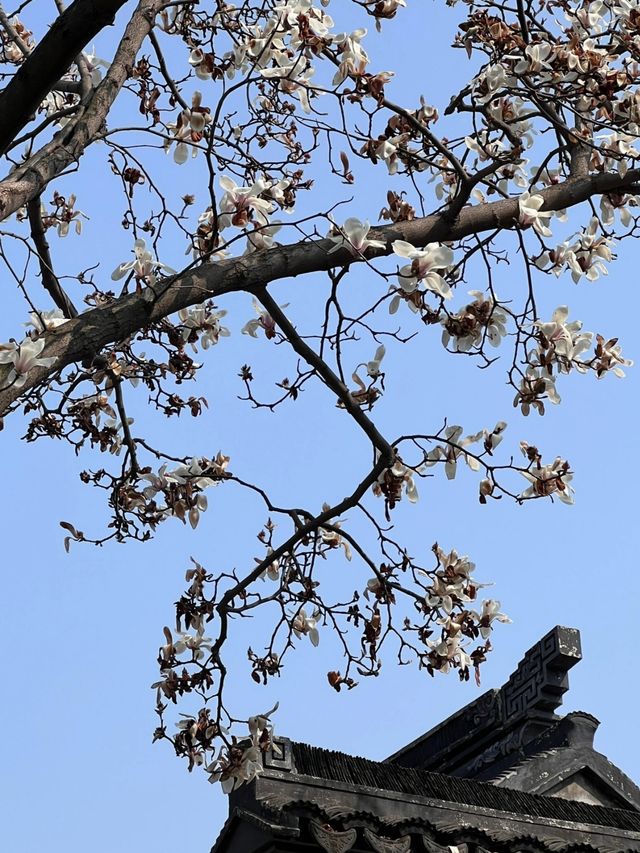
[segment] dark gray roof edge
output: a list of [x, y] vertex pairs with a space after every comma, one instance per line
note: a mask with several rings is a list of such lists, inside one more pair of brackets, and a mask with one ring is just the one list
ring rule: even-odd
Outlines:
[[[443, 821], [430, 820], [420, 816], [388, 820], [366, 809], [350, 810], [323, 807], [313, 800], [288, 800], [277, 803], [260, 799], [259, 804], [269, 813], [293, 814], [305, 817], [309, 820], [320, 819], [332, 827], [336, 823], [343, 829], [358, 827], [367, 827], [374, 831], [382, 831], [387, 838], [389, 833], [393, 838], [406, 835], [422, 834], [424, 840], [430, 839], [431, 845], [425, 844], [426, 849], [444, 853], [448, 848], [440, 845], [482, 844], [477, 853], [505, 851], [513, 853], [514, 844], [519, 844], [527, 851], [539, 853], [550, 851], [554, 853], [586, 853], [591, 850], [600, 853], [639, 853], [640, 842], [636, 842], [626, 833], [617, 837], [617, 841], [609, 838], [608, 842], [581, 839], [577, 841], [561, 834], [538, 833], [539, 825], [525, 830], [498, 828], [491, 829], [478, 827], [466, 820], [452, 822], [451, 818]], [[544, 829], [553, 831], [552, 826]]]
[[295, 773], [361, 787], [386, 790], [515, 814], [617, 828], [640, 833], [640, 813], [630, 810], [580, 803], [556, 797], [528, 793], [489, 784], [371, 760], [297, 742], [291, 742]]
[[570, 747], [556, 747], [551, 749], [530, 755], [490, 779], [492, 784], [507, 788], [517, 788], [522, 778], [534, 772], [538, 766], [544, 773], [544, 778], [540, 777], [539, 783], [527, 789], [533, 792], [551, 787], [580, 770], [588, 771], [601, 781], [612, 793], [628, 804], [629, 809], [640, 811], [640, 789], [631, 778], [600, 752], [589, 748], [575, 750]]
[[405, 754], [422, 744], [426, 742], [439, 732], [444, 731], [450, 726], [453, 721], [460, 719], [491, 698], [497, 697], [501, 691], [497, 688], [493, 688], [483, 693], [439, 723], [398, 749], [393, 753], [384, 759], [385, 762], [395, 762]]

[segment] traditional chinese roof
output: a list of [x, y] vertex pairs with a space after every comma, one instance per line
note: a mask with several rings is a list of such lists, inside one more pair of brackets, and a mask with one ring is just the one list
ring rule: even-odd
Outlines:
[[450, 775], [483, 781], [532, 793], [550, 793], [596, 804], [640, 809], [640, 789], [620, 770], [594, 749], [594, 736], [600, 722], [590, 714], [579, 711], [560, 716], [556, 713], [569, 686], [568, 671], [582, 658], [579, 632], [575, 629], [556, 626], [527, 652], [505, 684], [499, 689], [490, 690], [432, 729], [393, 754], [387, 761], [404, 766], [435, 770]]
[[556, 628], [527, 653], [505, 686], [487, 693], [385, 761], [374, 761], [280, 738], [276, 742], [278, 750], [265, 754], [263, 772], [257, 779], [231, 793], [229, 817], [213, 850], [217, 853], [281, 853], [297, 851], [413, 853], [640, 853], [640, 790], [592, 747], [598, 720], [582, 711], [561, 717], [555, 713], [568, 686], [567, 670], [580, 659], [579, 634], [574, 629]]
[[640, 812], [600, 806], [522, 792], [427, 771], [369, 760], [282, 739], [277, 742], [280, 753], [266, 755], [264, 773], [255, 781], [230, 795], [230, 816], [214, 848], [214, 853], [247, 853], [313, 850], [340, 853], [375, 850], [381, 853], [446, 853], [457, 846], [459, 853], [579, 853], [640, 853]]

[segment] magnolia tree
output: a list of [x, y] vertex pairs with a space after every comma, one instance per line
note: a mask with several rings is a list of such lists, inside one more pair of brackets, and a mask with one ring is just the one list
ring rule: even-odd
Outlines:
[[[425, 424], [420, 432], [384, 434], [375, 409], [394, 377], [385, 373], [385, 354], [402, 350], [413, 335], [436, 336], [447, 351], [489, 368], [500, 354], [516, 407], [534, 420], [557, 402], [565, 374], [622, 375], [627, 364], [613, 330], [586, 331], [562, 304], [548, 317], [537, 311], [536, 290], [552, 276], [592, 281], [607, 273], [618, 243], [637, 229], [640, 7], [634, 0], [461, 2], [453, 50], [469, 63], [468, 83], [449, 93], [443, 116], [423, 97], [398, 104], [387, 96], [394, 71], [372, 66], [367, 53], [367, 26], [392, 32], [410, 0], [171, 0], [75, 0], [42, 27], [42, 5], [25, 0], [15, 12], [0, 6], [2, 76], [0, 141], [5, 169], [0, 185], [0, 254], [6, 278], [24, 301], [24, 327], [0, 345], [0, 415], [26, 418], [26, 440], [55, 439], [72, 445], [82, 481], [104, 496], [105, 528], [88, 534], [65, 520], [65, 547], [149, 539], [162, 523], [197, 526], [212, 496], [234, 483], [261, 501], [263, 516], [241, 518], [230, 537], [259, 535], [254, 562], [231, 570], [193, 560], [158, 657], [156, 739], [171, 741], [176, 753], [230, 789], [259, 773], [261, 753], [272, 745], [271, 711], [240, 721], [228, 701], [225, 649], [242, 616], [269, 613], [267, 634], [249, 649], [252, 680], [262, 684], [279, 675], [289, 652], [332, 632], [344, 654], [343, 667], [326, 675], [337, 692], [379, 672], [383, 647], [432, 674], [456, 671], [462, 679], [476, 678], [490, 648], [493, 623], [509, 621], [495, 599], [482, 600], [470, 559], [434, 544], [431, 554], [414, 556], [393, 532], [394, 509], [402, 502], [417, 502], [422, 477], [453, 479], [461, 465], [477, 473], [476, 500], [573, 502], [571, 464], [524, 441], [502, 442], [507, 423]], [[223, 370], [229, 334], [244, 340], [247, 360], [236, 382], [248, 409], [268, 408], [294, 420], [299, 396], [313, 384], [371, 450], [346, 498], [325, 494], [322, 507], [300, 505], [294, 477], [285, 506], [241, 459], [184, 445], [178, 455], [156, 440], [151, 414], [142, 433], [129, 412], [142, 402], [174, 422], [178, 439], [185, 418], [209, 416], [199, 385], [215, 352], [217, 371]], [[121, 207], [108, 238], [124, 259], [113, 271], [101, 262], [101, 247], [82, 239], [83, 222], [102, 202], [82, 184], [85, 151], [96, 144], [105, 179], [121, 188]], [[273, 387], [255, 380], [249, 361], [269, 359], [276, 346], [289, 355], [289, 376]], [[328, 562], [351, 561], [347, 590], [324, 592]], [[83, 272], [63, 275], [56, 263], [59, 240], [66, 237]], [[377, 189], [381, 211], [358, 207], [358, 183], [362, 175]], [[225, 321], [225, 301], [245, 293], [245, 325]], [[98, 59], [91, 42], [115, 20], [110, 54]], [[322, 273], [319, 310], [307, 304], [305, 276]], [[520, 286], [500, 291], [497, 269], [507, 261]], [[281, 304], [278, 283], [294, 277], [287, 304]], [[365, 270], [366, 296], [350, 282]]]

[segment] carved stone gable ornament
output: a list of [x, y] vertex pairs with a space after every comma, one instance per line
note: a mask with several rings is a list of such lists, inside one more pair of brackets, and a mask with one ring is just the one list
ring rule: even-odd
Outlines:
[[410, 850], [411, 842], [410, 836], [404, 836], [399, 839], [395, 840], [380, 837], [367, 828], [364, 828], [364, 836], [371, 847], [377, 853], [406, 853]]
[[310, 820], [309, 824], [312, 834], [319, 845], [328, 853], [345, 853], [351, 849], [355, 842], [357, 837], [357, 830], [352, 828], [345, 831], [336, 831], [313, 820]]
[[551, 631], [527, 652], [525, 656], [507, 682], [501, 689], [505, 720], [516, 718], [534, 709], [539, 712], [551, 714], [559, 707], [562, 701], [562, 696], [568, 689], [567, 671], [581, 659], [580, 636], [578, 630], [558, 626]]

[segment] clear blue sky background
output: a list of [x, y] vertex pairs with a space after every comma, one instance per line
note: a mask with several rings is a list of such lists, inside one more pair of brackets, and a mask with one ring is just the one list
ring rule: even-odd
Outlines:
[[[0, 848], [22, 853], [65, 851], [209, 850], [226, 815], [226, 799], [197, 772], [190, 776], [165, 745], [151, 746], [155, 661], [163, 624], [172, 624], [172, 603], [181, 592], [190, 553], [212, 569], [251, 566], [263, 512], [229, 485], [210, 494], [210, 508], [196, 532], [169, 521], [150, 544], [63, 550], [59, 520], [72, 520], [89, 534], [105, 519], [100, 497], [79, 483], [78, 470], [98, 463], [95, 458], [79, 463], [66, 445], [19, 442], [26, 424], [18, 414], [7, 421], [2, 437], [3, 614], [4, 670], [1, 711]], [[581, 629], [585, 659], [572, 673], [565, 709], [587, 709], [603, 722], [596, 746], [633, 778], [640, 779], [637, 727], [638, 484], [639, 376], [632, 368], [625, 380], [572, 377], [560, 386], [564, 405], [550, 408], [545, 418], [524, 419], [512, 407], [502, 362], [481, 373], [470, 359], [448, 356], [428, 329], [416, 342], [388, 351], [388, 391], [374, 412], [382, 428], [436, 430], [445, 416], [471, 432], [505, 418], [510, 424], [504, 442], [514, 453], [521, 438], [537, 443], [549, 457], [566, 454], [575, 469], [576, 506], [537, 502], [520, 507], [501, 501], [479, 506], [475, 475], [447, 483], [442, 476], [423, 482], [418, 506], [400, 506], [394, 519], [411, 552], [426, 555], [434, 540], [473, 556], [480, 580], [490, 580], [514, 624], [497, 627], [494, 652], [484, 670], [482, 690], [501, 685], [528, 647], [557, 623]], [[184, 419], [159, 424], [140, 396], [131, 402], [138, 433], [147, 427], [164, 438], [169, 449], [210, 455], [220, 448], [231, 456], [234, 472], [271, 486], [275, 498], [314, 506], [341, 497], [369, 461], [366, 447], [323, 389], [308, 390], [297, 404], [276, 414], [252, 411], [237, 401], [239, 365], [249, 361], [260, 377], [291, 374], [293, 361], [286, 352], [238, 334], [251, 313], [250, 299], [237, 297], [227, 304], [232, 335], [209, 354], [201, 388], [212, 408], [200, 423]], [[324, 673], [341, 665], [336, 648], [324, 632], [318, 650], [303, 642], [279, 681], [261, 689], [250, 682], [245, 647], [263, 642], [258, 624], [242, 624], [231, 657], [235, 705], [248, 714], [281, 702], [275, 726], [287, 736], [375, 758], [384, 757], [478, 695], [478, 689], [453, 677], [433, 680], [411, 668], [398, 669], [389, 655], [380, 678], [339, 696], [328, 687]], [[446, 49], [459, 10], [417, 1], [367, 44], [376, 68], [393, 68], [399, 75], [393, 97], [409, 102], [420, 92], [441, 108], [469, 72], [464, 53]], [[547, 312], [566, 301], [588, 329], [621, 336], [626, 355], [640, 359], [637, 328], [639, 246], [627, 242], [607, 279], [575, 287], [569, 280], [541, 280], [539, 293]], [[59, 271], [78, 272], [78, 256], [101, 260], [100, 280], [130, 254], [130, 235], [108, 224], [119, 221], [122, 205], [105, 170], [103, 151], [96, 147], [83, 160], [83, 177], [66, 182], [92, 217], [82, 238], [51, 239]], [[280, 301], [290, 301], [292, 317], [307, 331], [324, 284], [322, 280], [279, 284], [272, 291]], [[383, 166], [356, 185], [349, 213], [375, 219], [389, 184]], [[25, 315], [5, 278], [8, 306], [0, 321], [0, 341], [17, 335]], [[353, 568], [337, 560], [327, 563], [328, 582], [362, 588], [365, 579]], [[195, 188], [189, 166], [169, 172], [175, 197]], [[515, 266], [499, 278], [498, 293], [522, 286]], [[185, 246], [166, 243], [161, 260], [178, 267]], [[352, 275], [354, 289], [371, 287], [369, 274], [361, 269]], [[108, 57], [109, 36], [97, 44], [99, 53]], [[367, 343], [353, 363], [372, 356]], [[319, 208], [337, 199], [328, 195], [313, 206]]]

